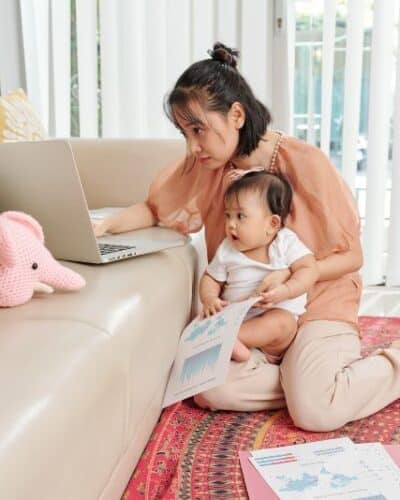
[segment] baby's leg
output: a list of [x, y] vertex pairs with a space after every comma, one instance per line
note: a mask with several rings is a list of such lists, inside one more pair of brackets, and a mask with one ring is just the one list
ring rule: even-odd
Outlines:
[[250, 353], [251, 355], [250, 349], [247, 348], [246, 345], [237, 338], [235, 341], [231, 357], [231, 359], [235, 361], [240, 362], [248, 361], [250, 358]]
[[241, 325], [238, 336], [238, 340], [248, 348], [260, 348], [265, 352], [274, 356], [279, 356], [284, 353], [292, 341], [297, 331], [297, 321], [294, 315], [289, 311], [282, 309], [274, 308], [267, 311], [261, 315], [252, 318], [246, 321]]

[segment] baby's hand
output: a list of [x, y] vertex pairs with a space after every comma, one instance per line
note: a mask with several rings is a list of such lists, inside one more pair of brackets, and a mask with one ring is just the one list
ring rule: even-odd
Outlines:
[[219, 312], [230, 303], [226, 302], [228, 301], [223, 300], [218, 297], [210, 297], [203, 300], [203, 310], [201, 314], [201, 318], [206, 318]]
[[286, 300], [290, 299], [290, 290], [286, 284], [280, 284], [275, 287], [271, 288], [266, 292], [259, 294], [263, 298], [255, 305], [262, 308], [267, 309], [274, 307], [277, 304]]

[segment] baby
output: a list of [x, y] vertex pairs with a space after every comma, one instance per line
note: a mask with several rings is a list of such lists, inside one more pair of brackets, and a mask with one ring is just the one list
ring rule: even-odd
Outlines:
[[240, 329], [232, 354], [232, 359], [245, 362], [250, 356], [250, 348], [260, 348], [266, 355], [269, 362], [278, 363], [296, 334], [298, 316], [304, 313], [307, 299], [306, 294], [319, 277], [315, 259], [311, 252], [300, 240], [294, 232], [284, 227], [285, 219], [289, 213], [292, 199], [292, 190], [290, 184], [283, 176], [271, 174], [263, 170], [248, 172], [230, 185], [224, 196], [225, 214], [225, 231], [226, 237], [219, 247], [200, 282], [200, 297], [203, 307], [203, 315], [207, 317], [220, 311], [230, 302], [240, 301], [252, 296], [257, 296], [264, 292], [263, 279], [274, 270], [288, 269], [291, 274], [287, 282], [270, 288], [263, 295], [259, 307], [254, 307], [248, 312]]

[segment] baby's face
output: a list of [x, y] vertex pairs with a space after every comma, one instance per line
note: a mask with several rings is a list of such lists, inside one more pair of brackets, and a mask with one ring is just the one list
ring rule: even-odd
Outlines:
[[277, 216], [272, 215], [261, 198], [259, 193], [250, 191], [243, 191], [238, 194], [225, 201], [225, 232], [227, 237], [233, 246], [238, 250], [243, 252], [262, 247], [270, 243], [278, 230], [280, 224], [276, 225], [276, 220]]

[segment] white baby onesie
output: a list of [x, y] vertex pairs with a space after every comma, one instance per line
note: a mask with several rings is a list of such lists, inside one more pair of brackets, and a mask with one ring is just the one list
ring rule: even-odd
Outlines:
[[[252, 294], [263, 279], [272, 271], [289, 268], [292, 263], [304, 256], [312, 253], [301, 241], [295, 233], [287, 228], [282, 228], [278, 233], [269, 247], [269, 260], [268, 264], [251, 259], [239, 251], [226, 239], [220, 244], [214, 257], [207, 268], [207, 273], [216, 280], [225, 283], [222, 295], [222, 299], [232, 302], [240, 301]], [[285, 309], [293, 313], [296, 317], [304, 313], [307, 300], [307, 295], [303, 295], [278, 303], [274, 307]], [[245, 319], [264, 313], [267, 310], [260, 308], [252, 308]]]

